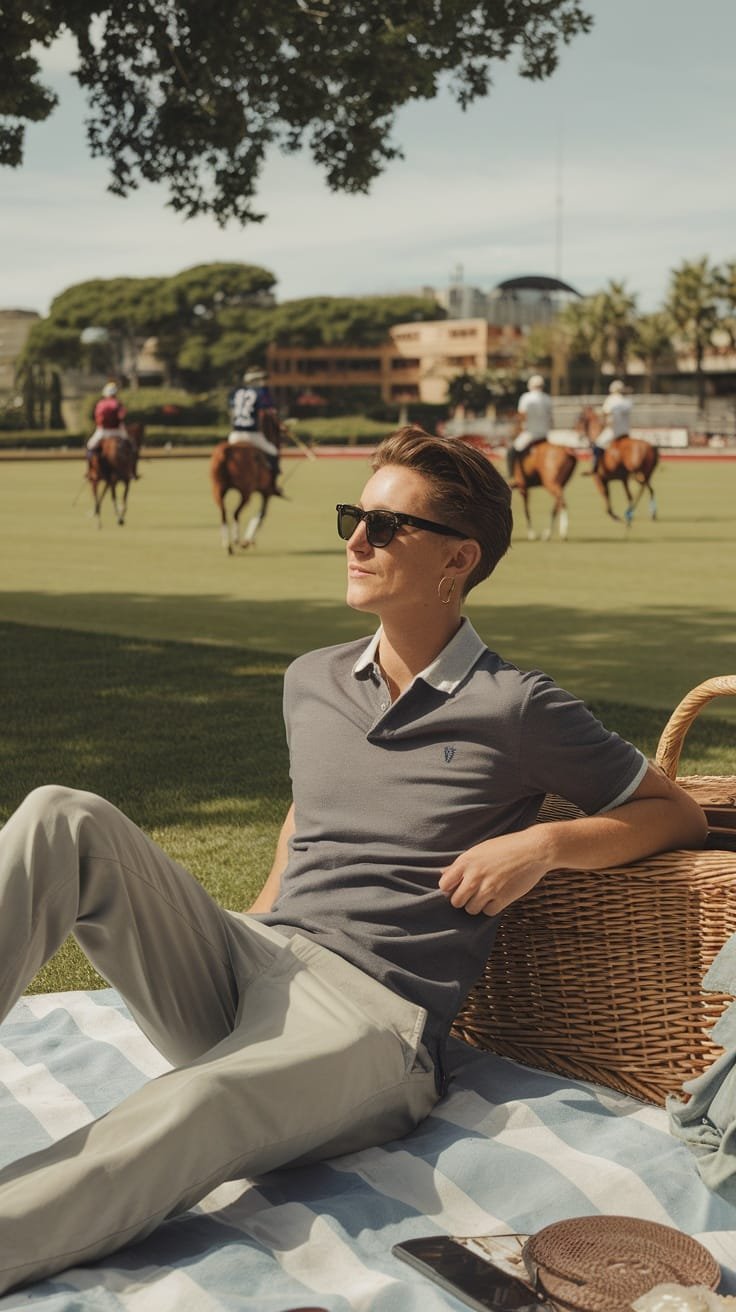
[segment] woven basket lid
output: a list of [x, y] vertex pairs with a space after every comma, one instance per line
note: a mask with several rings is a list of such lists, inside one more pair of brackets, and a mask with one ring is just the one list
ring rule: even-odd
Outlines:
[[630, 1312], [631, 1302], [660, 1283], [705, 1286], [715, 1290], [722, 1276], [718, 1263], [701, 1244], [674, 1228], [631, 1217], [596, 1215], [565, 1220], [548, 1226], [529, 1238], [524, 1248], [524, 1260], [531, 1274], [535, 1275], [540, 1289], [555, 1303], [584, 1312]]

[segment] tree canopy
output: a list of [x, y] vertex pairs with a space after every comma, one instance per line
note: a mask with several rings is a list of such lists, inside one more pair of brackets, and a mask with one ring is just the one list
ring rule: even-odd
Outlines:
[[75, 39], [78, 55], [75, 75], [88, 97], [87, 135], [91, 153], [110, 162], [110, 191], [124, 197], [145, 182], [169, 183], [171, 207], [189, 217], [209, 213], [222, 225], [232, 218], [244, 224], [265, 217], [255, 209], [259, 171], [270, 146], [293, 152], [306, 145], [334, 191], [362, 192], [402, 150], [391, 136], [397, 110], [408, 101], [433, 99], [446, 78], [462, 108], [490, 91], [492, 66], [517, 54], [522, 78], [544, 79], [556, 68], [560, 46], [591, 27], [592, 19], [578, 0], [333, 0], [269, 0], [259, 4], [221, 0], [215, 10], [197, 0], [59, 0], [0, 0], [3, 38], [0, 44], [0, 163], [16, 168], [22, 161], [26, 123], [46, 119], [58, 99], [42, 82], [37, 50], [66, 31]]
[[216, 263], [196, 266], [170, 277], [92, 279], [69, 287], [53, 300], [48, 317], [33, 325], [24, 351], [28, 360], [54, 364], [62, 368], [87, 364], [135, 379], [135, 360], [147, 337], [157, 338], [156, 352], [165, 369], [168, 382], [201, 390], [234, 380], [247, 363], [264, 363], [269, 342], [302, 347], [341, 344], [372, 346], [383, 341], [392, 323], [441, 318], [445, 313], [433, 299], [409, 295], [365, 297], [311, 297], [276, 303], [273, 296], [275, 276], [268, 270], [253, 265]]

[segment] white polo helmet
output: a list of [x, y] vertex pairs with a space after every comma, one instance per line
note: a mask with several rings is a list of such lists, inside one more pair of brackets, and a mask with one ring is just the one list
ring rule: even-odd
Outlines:
[[254, 385], [265, 381], [267, 377], [267, 372], [261, 367], [255, 366], [247, 369], [243, 376], [243, 382], [247, 385]]
[[624, 393], [625, 389], [624, 383], [620, 380], [613, 380], [609, 386], [609, 394], [620, 394]]
[[117, 395], [118, 388], [115, 382], [109, 382], [102, 388], [102, 393], [103, 397], [113, 397]]
[[533, 374], [528, 380], [527, 386], [529, 390], [540, 390], [544, 388], [544, 379], [542, 375], [538, 374]]

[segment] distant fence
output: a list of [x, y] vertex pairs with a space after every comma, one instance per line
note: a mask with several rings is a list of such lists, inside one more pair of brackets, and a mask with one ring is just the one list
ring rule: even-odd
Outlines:
[[[633, 397], [632, 435], [641, 437], [663, 448], [683, 448], [689, 446], [736, 446], [736, 398], [710, 399], [703, 410], [699, 410], [695, 398], [676, 395]], [[552, 397], [554, 426], [549, 439], [568, 446], [586, 448], [588, 443], [575, 432], [575, 424], [583, 407], [589, 405], [598, 408], [603, 404], [605, 394]], [[492, 445], [505, 445], [516, 431], [515, 419], [502, 417], [454, 418], [445, 422], [441, 430], [451, 437], [475, 434], [484, 437]]]

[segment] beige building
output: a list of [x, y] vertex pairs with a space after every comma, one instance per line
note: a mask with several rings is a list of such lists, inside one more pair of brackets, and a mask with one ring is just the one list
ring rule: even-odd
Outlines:
[[267, 363], [271, 387], [280, 399], [297, 399], [299, 394], [310, 393], [331, 399], [340, 388], [369, 388], [385, 403], [419, 402], [442, 404], [446, 401], [448, 381], [460, 373], [480, 373], [491, 367], [504, 367], [515, 358], [521, 336], [519, 329], [496, 327], [479, 318], [404, 323], [392, 326], [385, 341], [375, 347], [342, 346], [301, 348], [270, 344], [267, 351]]
[[35, 311], [16, 309], [0, 309], [0, 393], [8, 393], [14, 388], [16, 364], [22, 352], [33, 324], [42, 317]]

